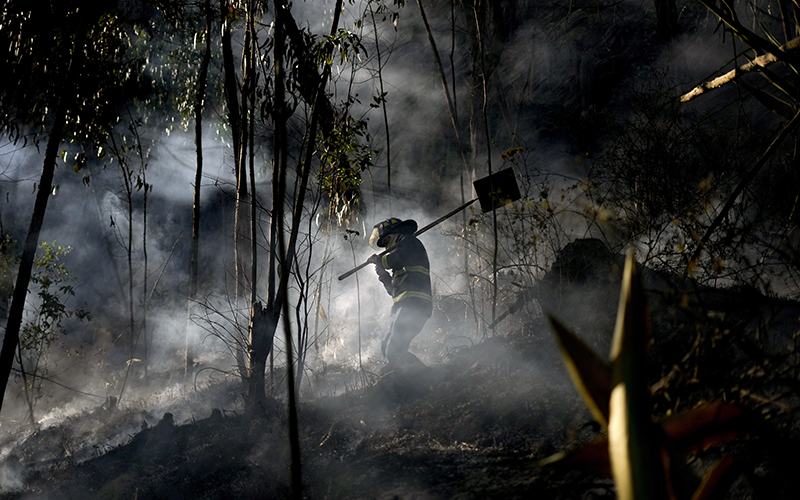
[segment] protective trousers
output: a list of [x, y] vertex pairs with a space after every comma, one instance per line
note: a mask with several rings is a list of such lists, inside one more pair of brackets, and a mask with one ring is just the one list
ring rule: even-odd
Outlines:
[[407, 299], [397, 304], [394, 308], [390, 330], [383, 340], [381, 345], [383, 353], [387, 359], [389, 367], [395, 368], [422, 367], [426, 366], [416, 356], [408, 351], [411, 342], [420, 332], [431, 314], [431, 305], [429, 301]]

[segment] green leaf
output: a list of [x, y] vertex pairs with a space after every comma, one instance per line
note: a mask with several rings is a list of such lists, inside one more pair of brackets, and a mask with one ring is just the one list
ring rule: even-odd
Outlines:
[[86, 155], [83, 153], [77, 153], [75, 156], [75, 164], [73, 168], [73, 170], [77, 173], [79, 173], [81, 169], [85, 166], [87, 159]]
[[618, 498], [622, 500], [667, 499], [667, 486], [664, 465], [661, 456], [661, 434], [652, 421], [652, 404], [647, 382], [646, 351], [648, 339], [648, 321], [645, 299], [640, 275], [631, 250], [626, 259], [619, 307], [611, 354], [612, 386], [609, 408], [608, 440], [610, 457]]
[[609, 415], [609, 401], [611, 393], [611, 369], [609, 364], [598, 356], [595, 352], [578, 337], [553, 317], [548, 315], [551, 326], [556, 335], [559, 347], [568, 371], [573, 381], [594, 417], [603, 427], [607, 427]]

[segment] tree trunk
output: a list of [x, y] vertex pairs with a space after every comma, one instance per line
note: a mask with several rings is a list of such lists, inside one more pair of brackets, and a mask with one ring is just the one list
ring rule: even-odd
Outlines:
[[192, 305], [196, 299], [198, 284], [198, 270], [200, 219], [200, 200], [203, 165], [202, 134], [202, 114], [207, 84], [208, 70], [211, 58], [211, 15], [210, 0], [206, 0], [205, 5], [206, 21], [206, 41], [205, 50], [199, 71], [197, 88], [194, 105], [195, 125], [196, 165], [193, 200], [192, 223], [192, 232], [190, 250], [189, 283], [187, 306], [187, 322], [185, 334], [185, 354], [184, 377], [185, 382], [189, 382], [193, 375], [194, 357], [195, 355], [190, 336], [191, 313]]
[[143, 162], [142, 167], [143, 199], [142, 202], [143, 231], [142, 235], [143, 253], [143, 262], [142, 323], [143, 356], [142, 358], [145, 381], [148, 377], [148, 346], [147, 325], [148, 303], [148, 295], [147, 291], [148, 273], [147, 236], [147, 197], [148, 185], [146, 181], [146, 166]]
[[266, 363], [268, 355], [271, 351], [277, 324], [279, 309], [265, 309], [259, 301], [252, 305], [249, 329], [250, 334], [249, 351], [248, 398], [250, 404], [257, 409], [264, 400], [264, 396], [266, 391], [265, 380]]
[[[478, 14], [479, 10], [483, 12], [483, 1], [479, 0], [480, 9], [476, 8], [475, 13], [476, 36], [478, 45], [482, 96], [481, 111], [486, 144], [487, 158], [487, 165], [489, 177], [493, 174], [492, 161], [492, 144], [487, 111], [488, 103], [488, 89], [486, 61], [486, 40], [484, 35], [486, 31], [485, 25], [482, 21], [486, 18]], [[493, 246], [492, 271], [492, 293], [491, 312], [492, 324], [495, 324], [498, 292], [497, 278], [499, 245], [498, 235], [497, 210], [492, 210]]]
[[[286, 20], [291, 18], [284, 0], [275, 0], [274, 72], [275, 82], [275, 105], [273, 115], [275, 141], [274, 152], [274, 168], [278, 170], [278, 185], [273, 187], [273, 200], [278, 200], [273, 204], [277, 209], [273, 216], [272, 222], [276, 227], [275, 233], [279, 239], [277, 247], [281, 271], [280, 280], [275, 302], [270, 309], [275, 314], [276, 320], [283, 313], [283, 320], [287, 366], [288, 419], [290, 450], [291, 494], [293, 498], [302, 499], [301, 465], [296, 396], [294, 389], [294, 373], [292, 340], [288, 309], [287, 290], [293, 252], [291, 238], [288, 247], [284, 244], [284, 235], [283, 224], [288, 146], [287, 141], [287, 110], [285, 102], [285, 75], [283, 65], [283, 57], [286, 52], [284, 36]], [[295, 213], [294, 217], [300, 217], [302, 213]], [[336, 4], [340, 9], [340, 0]]]
[[257, 301], [257, 294], [258, 264], [257, 260], [258, 250], [258, 241], [257, 237], [258, 227], [255, 170], [255, 124], [257, 75], [256, 71], [257, 43], [255, 33], [254, 7], [252, 0], [248, 10], [248, 28], [251, 33], [249, 51], [249, 67], [245, 98], [249, 100], [249, 122], [248, 133], [250, 146], [249, 151], [248, 162], [250, 181], [250, 225], [251, 285], [251, 308]]
[[[250, 63], [250, 48], [252, 36], [251, 24], [252, 8], [248, 8], [248, 18], [242, 55], [243, 83], [241, 89], [241, 105], [239, 114], [230, 116], [230, 120], [237, 120], [240, 137], [238, 149], [234, 151], [235, 157], [236, 187], [237, 192], [235, 214], [235, 228], [236, 238], [235, 242], [236, 264], [236, 287], [237, 305], [247, 297], [246, 285], [251, 266], [252, 257], [250, 242], [250, 221], [247, 159], [248, 141], [248, 98], [253, 89], [252, 81], [253, 73]], [[255, 283], [250, 283], [251, 291]]]
[[19, 343], [19, 334], [35, 255], [50, 193], [51, 193], [56, 160], [66, 120], [66, 107], [62, 98], [50, 131], [33, 211], [20, 262], [2, 348], [0, 352], [0, 410], [2, 406], [5, 390], [7, 386], [14, 360], [14, 356]]
[[368, 3], [373, 26], [373, 30], [375, 41], [375, 49], [377, 60], [377, 73], [379, 85], [380, 97], [380, 102], [383, 115], [386, 140], [386, 157], [387, 179], [387, 193], [389, 198], [390, 210], [392, 201], [391, 178], [391, 145], [390, 136], [388, 115], [386, 103], [386, 94], [384, 87], [382, 73], [382, 59], [380, 47], [380, 41], [372, 3]]
[[[234, 222], [235, 240], [234, 244], [235, 284], [236, 298], [234, 304], [238, 309], [240, 299], [244, 296], [244, 271], [246, 267], [242, 252], [246, 250], [247, 225], [244, 220], [244, 211], [243, 202], [247, 196], [246, 171], [240, 161], [242, 148], [242, 128], [239, 100], [239, 88], [237, 82], [232, 47], [230, 25], [228, 19], [230, 8], [227, 0], [220, 0], [220, 14], [223, 61], [225, 95], [228, 109], [228, 120], [232, 132], [234, 167], [236, 179], [237, 197]], [[247, 375], [244, 347], [239, 342], [236, 349], [236, 355], [238, 370], [244, 380]]]
[[117, 153], [117, 157], [125, 188], [126, 202], [128, 217], [128, 224], [127, 245], [126, 252], [129, 282], [128, 287], [129, 328], [130, 346], [130, 355], [129, 362], [130, 364], [135, 356], [135, 324], [134, 309], [133, 286], [134, 281], [132, 261], [133, 231], [133, 215], [132, 192], [132, 185], [128, 169], [120, 151], [115, 146], [114, 148]]

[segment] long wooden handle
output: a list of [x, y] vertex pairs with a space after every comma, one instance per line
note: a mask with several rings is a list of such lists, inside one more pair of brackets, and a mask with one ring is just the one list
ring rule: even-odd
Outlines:
[[[477, 198], [469, 201], [440, 218], [435, 221], [416, 231], [413, 235], [417, 236], [423, 233], [448, 219], [449, 218], [465, 209], [479, 199]], [[368, 265], [370, 262], [364, 262], [358, 266], [344, 273], [337, 278], [340, 281], [350, 276]], [[380, 257], [389, 252], [386, 250], [377, 255]]]
[[478, 197], [474, 199], [469, 201], [440, 218], [415, 232], [415, 236], [419, 235], [425, 232], [435, 226], [441, 223], [470, 206], [472, 204], [476, 201], [478, 201]]
[[[363, 263], [339, 276], [338, 279], [340, 281], [346, 278], [355, 273], [369, 264], [369, 262], [363, 262]], [[389, 252], [388, 251], [387, 249], [380, 254], [378, 256], [382, 256]]]

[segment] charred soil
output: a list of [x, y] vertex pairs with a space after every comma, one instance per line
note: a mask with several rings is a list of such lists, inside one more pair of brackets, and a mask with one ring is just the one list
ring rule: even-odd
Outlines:
[[[597, 474], [570, 467], [535, 467], [536, 461], [595, 439], [602, 434], [571, 383], [546, 326], [543, 322], [505, 337], [494, 337], [454, 353], [448, 362], [413, 374], [365, 375], [363, 387], [339, 395], [304, 400], [299, 409], [304, 499], [389, 499], [518, 498], [608, 499], [616, 497], [612, 480]], [[99, 408], [18, 441], [5, 461], [3, 478], [17, 477], [18, 488], [0, 495], [1, 500], [42, 499], [157, 499], [290, 498], [289, 451], [285, 402], [271, 398], [255, 415], [222, 407], [204, 418], [177, 422], [171, 413], [158, 414]], [[794, 358], [745, 355], [719, 326], [700, 331], [693, 321], [695, 336], [688, 355], [683, 344], [652, 349], [661, 359], [653, 359], [654, 408], [661, 416], [714, 398], [734, 399], [754, 416], [752, 426], [719, 449], [696, 452], [687, 461], [699, 475], [722, 453], [735, 457], [741, 474], [722, 498], [794, 498], [789, 467], [797, 462], [797, 393], [786, 390], [795, 372], [767, 373], [760, 364], [797, 363]], [[225, 385], [209, 388], [202, 397], [234, 400], [239, 386]]]

